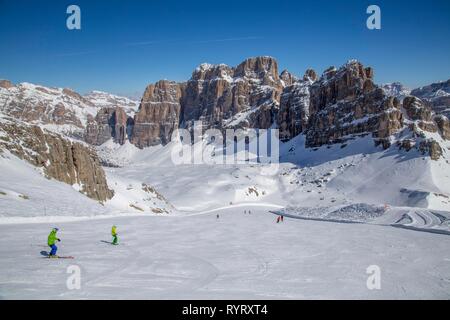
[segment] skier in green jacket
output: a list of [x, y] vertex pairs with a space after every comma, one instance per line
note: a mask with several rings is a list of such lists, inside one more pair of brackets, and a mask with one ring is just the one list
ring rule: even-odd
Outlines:
[[62, 241], [58, 238], [57, 237], [57, 231], [60, 229], [56, 228], [53, 228], [48, 237], [48, 245], [51, 249], [50, 254], [49, 252], [49, 257], [56, 257], [57, 248], [56, 244], [55, 246], [56, 241]]
[[113, 238], [112, 244], [115, 245], [119, 244], [118, 243], [117, 228], [114, 224], [112, 227], [111, 234]]

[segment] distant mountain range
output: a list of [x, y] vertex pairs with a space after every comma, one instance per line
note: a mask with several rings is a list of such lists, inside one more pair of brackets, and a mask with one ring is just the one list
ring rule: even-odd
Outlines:
[[77, 184], [87, 196], [103, 202], [114, 197], [114, 189], [110, 188], [93, 146], [101, 146], [108, 142], [120, 145], [129, 143], [141, 149], [170, 143], [172, 133], [179, 128], [192, 128], [194, 121], [203, 121], [203, 128], [234, 129], [257, 128], [261, 129], [276, 128], [280, 129], [280, 138], [284, 143], [301, 136], [305, 148], [313, 150], [325, 146], [340, 145], [344, 147], [349, 141], [369, 136], [374, 145], [397, 152], [411, 151], [434, 160], [449, 159], [448, 142], [450, 138], [450, 80], [411, 90], [396, 82], [379, 86], [374, 83], [374, 70], [352, 59], [339, 68], [329, 67], [320, 76], [310, 68], [299, 78], [286, 70], [279, 72], [277, 60], [265, 56], [247, 59], [236, 66], [202, 64], [194, 70], [190, 79], [182, 83], [166, 80], [162, 80], [148, 86], [139, 101], [99, 91], [83, 95], [69, 89], [53, 88], [27, 83], [14, 84], [6, 80], [0, 80], [0, 148], [13, 154], [44, 170], [47, 175], [68, 184]]

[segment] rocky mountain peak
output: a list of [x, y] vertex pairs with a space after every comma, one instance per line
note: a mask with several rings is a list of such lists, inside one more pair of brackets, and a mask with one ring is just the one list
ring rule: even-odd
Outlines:
[[247, 59], [237, 66], [235, 70], [235, 77], [244, 77], [252, 79], [256, 79], [261, 80], [263, 85], [272, 85], [279, 81], [278, 65], [277, 61], [273, 57], [265, 56], [261, 56]]
[[309, 81], [314, 82], [318, 80], [318, 77], [316, 73], [313, 69], [307, 69], [304, 74], [303, 79], [305, 81]]
[[1, 80], [0, 81], [0, 88], [8, 89], [12, 87], [14, 87], [14, 85], [11, 81], [3, 79]]

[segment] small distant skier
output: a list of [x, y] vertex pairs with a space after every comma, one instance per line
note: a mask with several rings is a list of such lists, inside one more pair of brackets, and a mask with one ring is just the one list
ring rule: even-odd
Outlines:
[[217, 213], [216, 218], [219, 219], [219, 214], [218, 215]]
[[251, 214], [251, 213], [250, 209], [248, 213]]
[[58, 248], [57, 247], [55, 243], [56, 243], [56, 241], [60, 242], [61, 240], [58, 238], [57, 237], [58, 228], [53, 228], [49, 235], [48, 236], [48, 245], [51, 249], [49, 256], [50, 258], [57, 257], [56, 254]]
[[280, 217], [281, 222], [284, 222], [284, 217], [282, 214]]
[[278, 216], [276, 220], [276, 223], [280, 223], [280, 216]]
[[114, 225], [113, 225], [111, 230], [111, 234], [113, 238], [112, 243], [114, 245], [118, 245], [118, 240], [117, 227]]

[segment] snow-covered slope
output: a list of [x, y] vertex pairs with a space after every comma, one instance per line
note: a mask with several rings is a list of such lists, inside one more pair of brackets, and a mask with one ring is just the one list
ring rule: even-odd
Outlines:
[[411, 94], [411, 89], [408, 88], [399, 82], [395, 82], [391, 83], [387, 83], [380, 86], [387, 95], [396, 97], [401, 100], [403, 100], [403, 98]]
[[97, 112], [98, 108], [90, 102], [77, 93], [69, 89], [57, 88], [51, 88], [28, 83], [21, 83], [8, 88], [0, 87], [0, 112], [32, 124], [38, 124], [53, 131], [76, 137], [81, 137], [86, 124], [88, 115], [95, 116]]
[[52, 88], [29, 83], [22, 83], [15, 85], [8, 82], [8, 85], [0, 85], [0, 113], [11, 116], [17, 119], [23, 120], [31, 124], [35, 124], [54, 132], [63, 134], [69, 137], [82, 138], [89, 118], [94, 118], [99, 110], [104, 107], [123, 107], [127, 114], [132, 115], [137, 109], [139, 102], [123, 97], [99, 91], [94, 91], [84, 96], [70, 89], [64, 88]]
[[68, 220], [93, 217], [141, 214], [145, 215], [170, 213], [173, 209], [171, 205], [155, 190], [150, 186], [143, 184], [138, 180], [128, 179], [116, 176], [113, 171], [107, 173], [109, 187], [114, 190], [114, 197], [103, 204], [87, 197], [79, 191], [79, 185], [72, 186], [46, 177], [41, 169], [37, 168], [13, 155], [7, 151], [3, 151], [0, 155], [0, 223], [30, 221], [49, 221]]
[[313, 149], [304, 147], [304, 136], [300, 135], [280, 147], [281, 161], [277, 175], [261, 175], [262, 164], [214, 165], [199, 164], [193, 165], [175, 165], [171, 159], [171, 153], [174, 143], [141, 150], [130, 144], [119, 146], [108, 143], [98, 148], [99, 157], [117, 167], [112, 169], [117, 175], [133, 179], [137, 178], [156, 187], [177, 209], [192, 212], [251, 202], [268, 203], [279, 206], [289, 206], [320, 207], [361, 203], [384, 206], [417, 207], [444, 210], [450, 210], [450, 175], [447, 150], [441, 159], [434, 161], [413, 148], [409, 151], [399, 150], [394, 140], [392, 146], [385, 151], [381, 146], [375, 147], [372, 139], [368, 136], [351, 140], [346, 143]]
[[134, 115], [138, 108], [140, 103], [138, 100], [134, 100], [127, 97], [120, 96], [105, 92], [95, 90], [83, 96], [87, 100], [97, 107], [116, 107], [118, 106], [123, 108], [125, 112], [129, 115]]
[[[330, 223], [286, 218], [278, 225], [266, 206], [248, 206], [223, 209], [191, 216], [165, 216], [127, 217], [63, 223], [0, 225], [0, 296], [4, 299], [263, 299], [449, 299], [450, 286], [449, 255], [450, 236], [406, 230], [384, 226], [364, 224]], [[39, 252], [48, 250], [46, 243], [48, 232], [56, 225], [59, 229], [58, 255], [73, 255], [76, 260], [57, 260], [43, 259]], [[66, 286], [68, 276], [67, 267], [75, 264], [81, 268], [81, 289], [69, 291]], [[368, 278], [367, 267], [377, 265], [381, 272], [381, 290], [369, 290], [366, 284]], [[110, 240], [111, 225], [118, 225], [119, 245], [114, 246], [104, 243]]]

